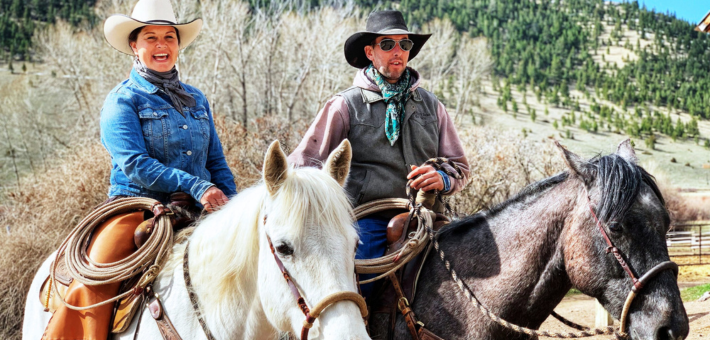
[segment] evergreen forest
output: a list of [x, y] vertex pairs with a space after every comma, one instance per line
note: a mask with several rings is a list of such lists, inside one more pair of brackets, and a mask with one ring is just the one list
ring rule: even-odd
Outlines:
[[[419, 25], [435, 18], [446, 18], [452, 21], [459, 31], [474, 36], [484, 36], [489, 39], [494, 65], [493, 76], [501, 80], [493, 83], [501, 94], [498, 104], [502, 107], [518, 106], [509, 94], [512, 86], [524, 91], [531, 89], [538, 98], [543, 98], [551, 105], [570, 109], [570, 116], [562, 121], [561, 125], [575, 125], [588, 131], [595, 131], [602, 128], [640, 138], [653, 138], [654, 131], [674, 138], [698, 138], [697, 119], [710, 119], [710, 40], [707, 34], [694, 31], [694, 25], [669, 13], [657, 13], [639, 5], [638, 1], [610, 4], [600, 0], [529, 1], [507, 0], [406, 0], [382, 3], [365, 0], [357, 0], [362, 7], [399, 8], [407, 17], [409, 25]], [[610, 46], [623, 46], [638, 55], [638, 60], [627, 60], [622, 68], [613, 63], [594, 62], [595, 51], [604, 50]], [[586, 112], [579, 112], [579, 103], [570, 96], [570, 89], [577, 89], [595, 103], [597, 99], [615, 104], [620, 110], [596, 103]], [[653, 39], [653, 43], [643, 46], [624, 40], [623, 30], [635, 30], [642, 39]], [[688, 112], [694, 119], [685, 124], [670, 115], [675, 110]], [[601, 36], [611, 27], [605, 40]]]
[[54, 23], [58, 18], [66, 21], [76, 26], [83, 22], [94, 23], [93, 8], [96, 0], [0, 0], [0, 60], [8, 63], [11, 70], [13, 60], [25, 61], [31, 58], [30, 50], [31, 50], [32, 37], [37, 26], [47, 23]]
[[[700, 138], [696, 119], [710, 119], [710, 38], [705, 34], [693, 31], [694, 25], [669, 13], [657, 13], [639, 5], [638, 1], [610, 4], [600, 0], [525, 1], [513, 0], [412, 0], [392, 1], [354, 0], [355, 4], [367, 9], [397, 8], [404, 12], [410, 26], [416, 27], [436, 18], [449, 19], [461, 33], [474, 37], [484, 36], [488, 39], [493, 60], [494, 89], [501, 94], [498, 105], [506, 110], [519, 107], [510, 94], [512, 87], [522, 91], [530, 91], [550, 105], [570, 109], [569, 116], [554, 124], [563, 126], [576, 126], [591, 132], [602, 130], [624, 133], [637, 138], [654, 138], [654, 133], [660, 133], [674, 138]], [[92, 7], [97, 0], [0, 0], [0, 57], [13, 70], [12, 61], [31, 59], [31, 38], [37, 26], [60, 19], [75, 25], [82, 23], [95, 24]], [[612, 46], [622, 46], [635, 54], [638, 58], [628, 59], [620, 68], [616, 63], [598, 62], [599, 54]], [[579, 106], [579, 99], [569, 94], [572, 89], [578, 90], [594, 105], [583, 113]], [[635, 31], [643, 39], [653, 39], [652, 43], [642, 45], [624, 38], [624, 30]], [[670, 114], [679, 111], [687, 112], [694, 118], [685, 124]], [[325, 0], [306, 0], [303, 4], [313, 6], [333, 4]], [[250, 0], [252, 7], [263, 5], [264, 1]]]

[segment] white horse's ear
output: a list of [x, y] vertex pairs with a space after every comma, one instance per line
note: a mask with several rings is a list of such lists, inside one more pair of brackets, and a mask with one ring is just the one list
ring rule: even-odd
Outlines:
[[272, 196], [276, 194], [280, 186], [286, 180], [288, 166], [287, 161], [287, 157], [281, 148], [278, 139], [277, 141], [272, 142], [266, 153], [263, 169], [263, 176], [267, 189]]
[[345, 138], [340, 144], [329, 156], [323, 168], [323, 170], [336, 180], [341, 186], [344, 186], [350, 171], [350, 165], [352, 157], [352, 150], [350, 142]]
[[617, 148], [616, 154], [629, 162], [633, 164], [637, 164], [638, 159], [634, 150], [630, 142], [630, 139], [626, 139], [619, 144]]
[[568, 150], [562, 145], [558, 141], [554, 141], [555, 145], [561, 153], [562, 156], [571, 173], [574, 175], [581, 177], [586, 181], [587, 173], [585, 170], [585, 162], [582, 158]]

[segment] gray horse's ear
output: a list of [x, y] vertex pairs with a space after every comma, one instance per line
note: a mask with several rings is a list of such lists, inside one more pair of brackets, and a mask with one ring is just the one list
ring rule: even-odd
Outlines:
[[286, 178], [287, 170], [288, 169], [287, 158], [281, 148], [278, 139], [277, 141], [272, 142], [266, 153], [263, 169], [263, 178], [270, 195], [275, 195], [279, 188]]
[[562, 145], [558, 141], [554, 141], [555, 146], [557, 147], [570, 171], [572, 174], [582, 178], [587, 182], [587, 171], [585, 171], [585, 166], [586, 162], [582, 158], [568, 150]]
[[617, 148], [616, 154], [629, 162], [633, 164], [637, 164], [638, 159], [629, 139], [626, 139], [619, 144]]
[[345, 138], [340, 144], [329, 156], [323, 169], [327, 173], [332, 177], [342, 186], [344, 186], [350, 170], [350, 165], [352, 157], [352, 150], [350, 142]]

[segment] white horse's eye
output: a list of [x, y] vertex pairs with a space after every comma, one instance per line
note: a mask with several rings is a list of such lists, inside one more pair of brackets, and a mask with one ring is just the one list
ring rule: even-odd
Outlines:
[[294, 251], [292, 247], [289, 245], [285, 243], [283, 243], [278, 245], [277, 244], [276, 250], [280, 255], [284, 256], [288, 256], [293, 255]]

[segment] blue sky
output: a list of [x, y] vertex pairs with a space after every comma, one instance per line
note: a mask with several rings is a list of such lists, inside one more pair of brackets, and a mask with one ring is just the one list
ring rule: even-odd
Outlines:
[[638, 0], [640, 5], [645, 4], [649, 10], [653, 9], [657, 12], [666, 13], [666, 11], [674, 12], [679, 19], [683, 19], [693, 24], [697, 24], [710, 9], [710, 1], [706, 0]]

